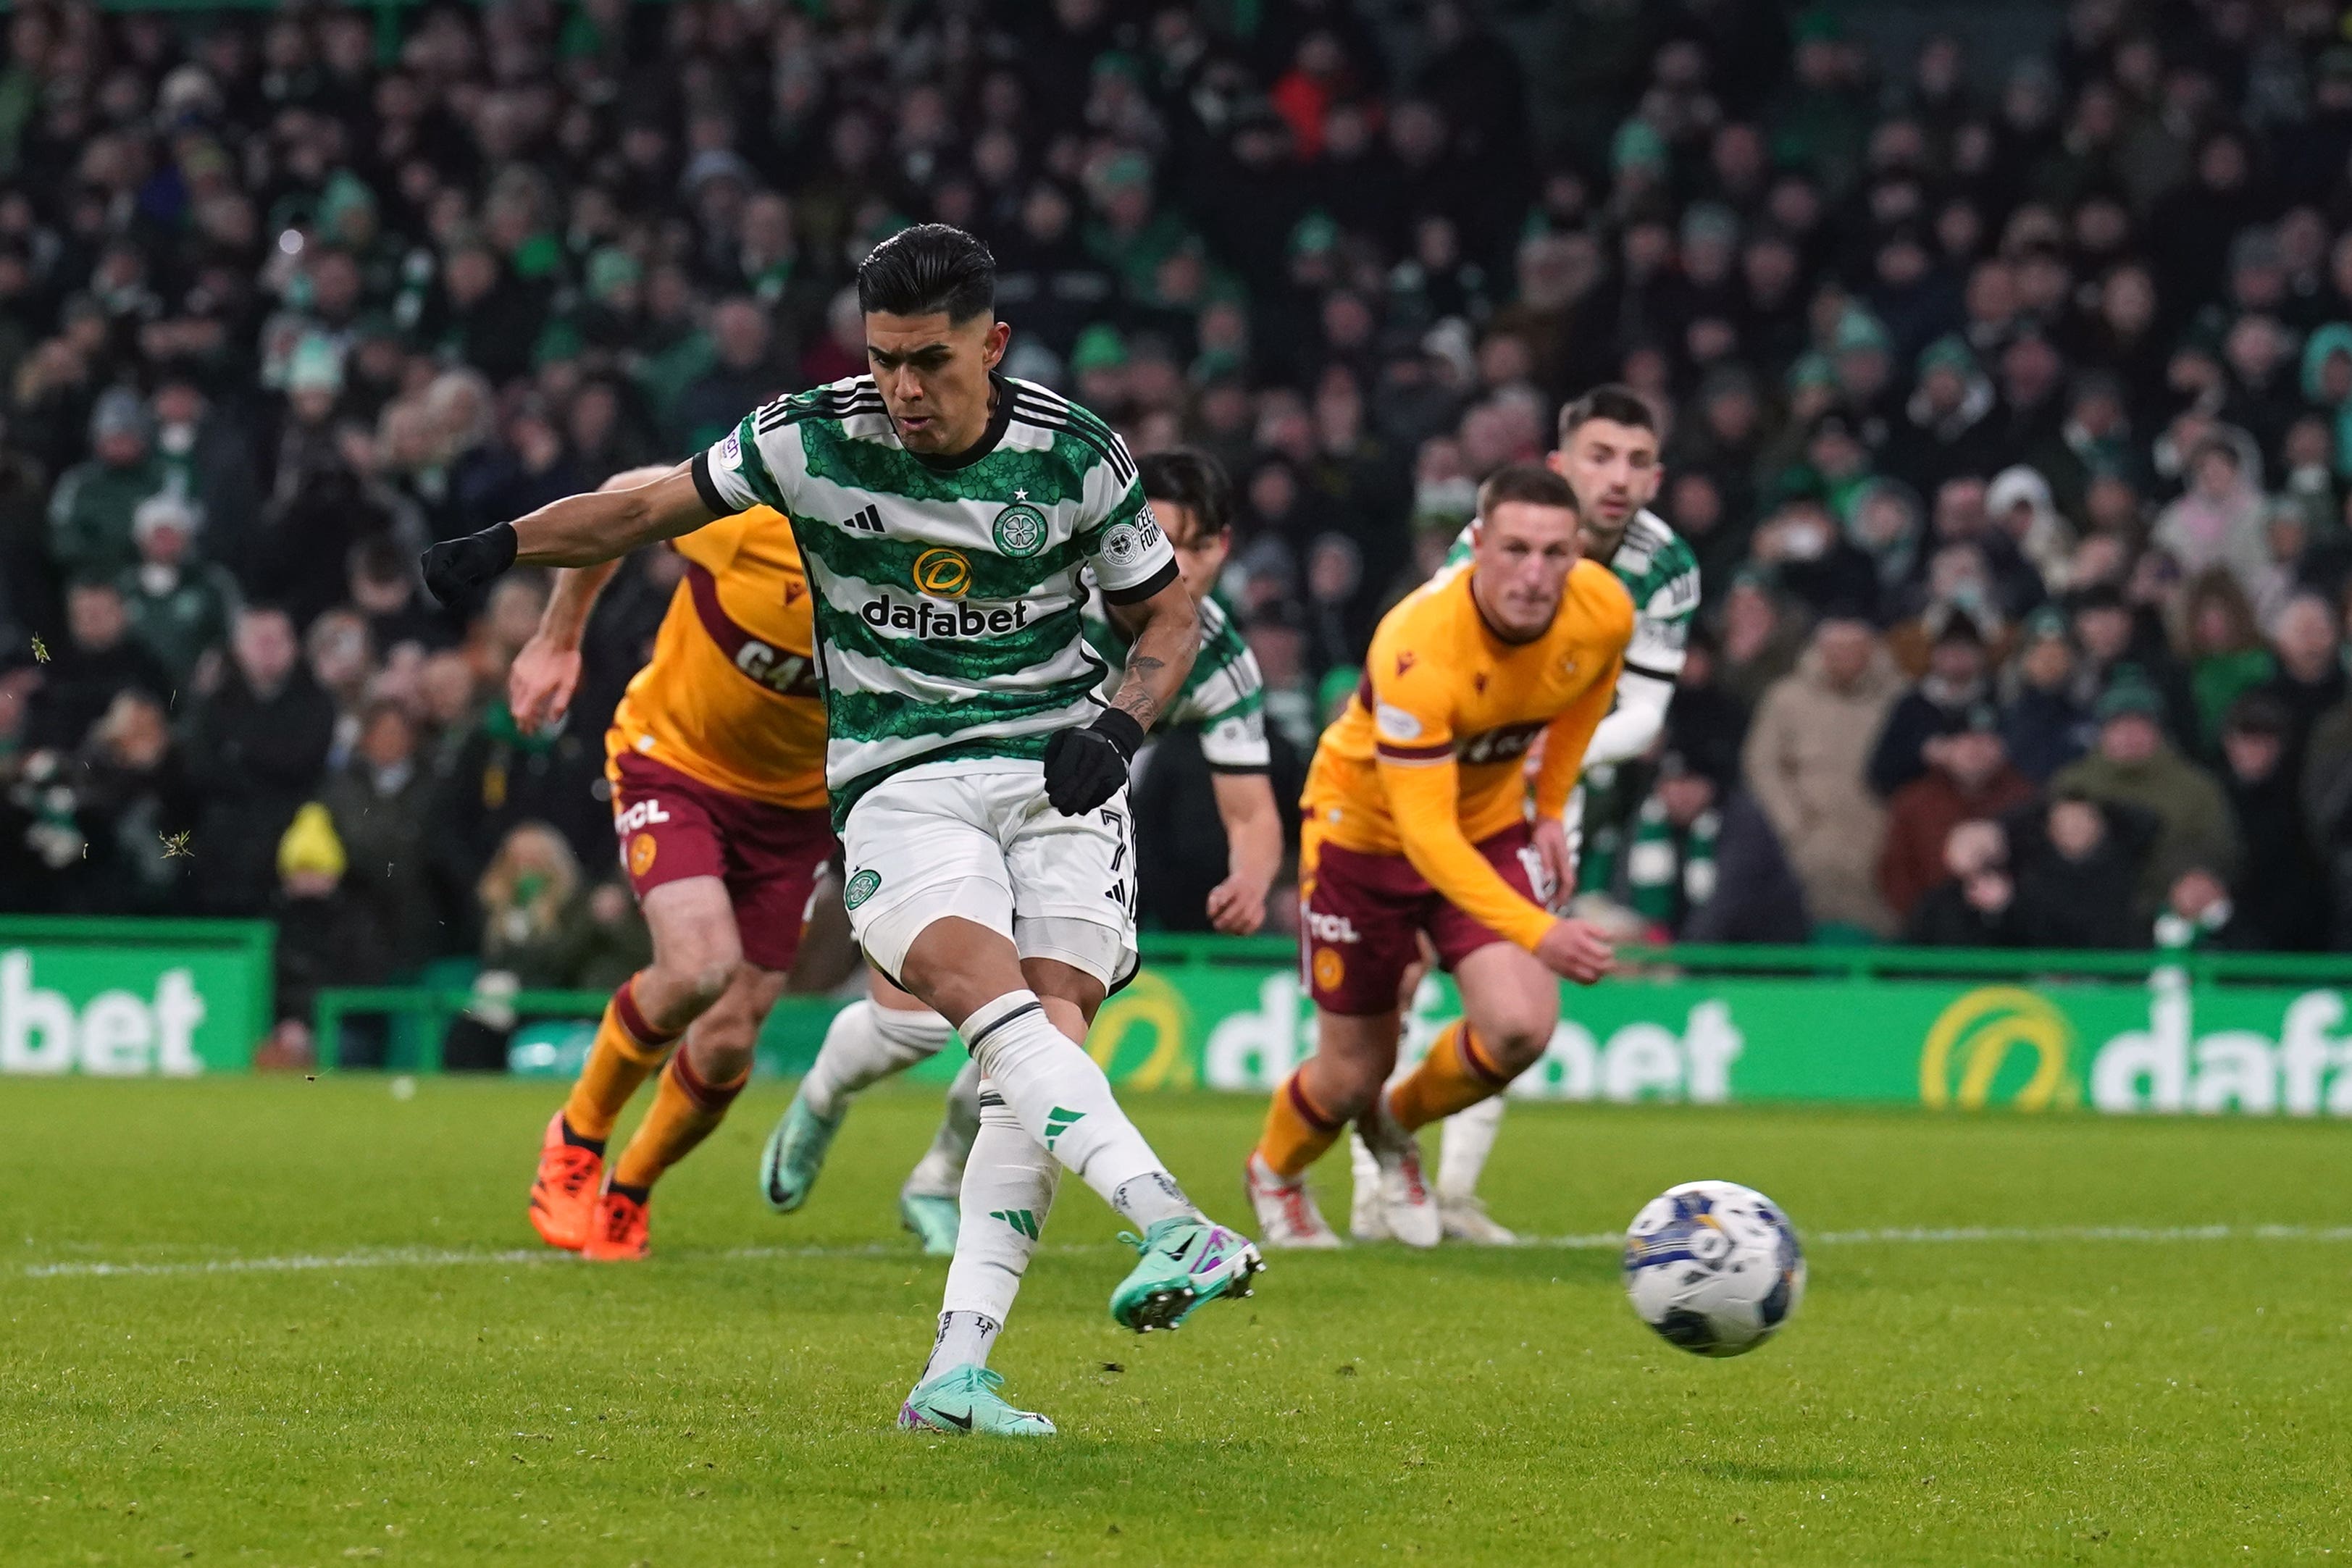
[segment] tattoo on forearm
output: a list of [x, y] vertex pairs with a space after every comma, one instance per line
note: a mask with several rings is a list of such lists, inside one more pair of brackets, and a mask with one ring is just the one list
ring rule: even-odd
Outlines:
[[1160, 703], [1150, 688], [1150, 684], [1165, 667], [1164, 660], [1138, 653], [1128, 663], [1125, 680], [1112, 705], [1127, 712], [1148, 730], [1160, 712]]

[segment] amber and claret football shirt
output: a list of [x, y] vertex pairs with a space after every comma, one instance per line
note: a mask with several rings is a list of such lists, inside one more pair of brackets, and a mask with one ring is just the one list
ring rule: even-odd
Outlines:
[[760, 507], [721, 518], [670, 542], [688, 565], [658, 631], [653, 658], [629, 683], [607, 736], [608, 758], [632, 750], [733, 795], [794, 809], [824, 809], [825, 711], [814, 653], [814, 625], [809, 587], [789, 520], [772, 508]]
[[1593, 731], [1608, 711], [1635, 618], [1630, 594], [1606, 566], [1580, 560], [1571, 570], [1550, 629], [1528, 643], [1507, 642], [1491, 631], [1471, 594], [1472, 566], [1449, 568], [1391, 608], [1375, 631], [1361, 685], [1318, 743], [1302, 800], [1314, 837], [1363, 853], [1401, 854], [1444, 898], [1508, 940], [1532, 950], [1554, 923], [1551, 915], [1514, 891], [1473, 846], [1524, 820], [1527, 783], [1522, 760], [1539, 737], [1544, 750], [1533, 788], [1538, 815], [1557, 819], [1565, 808]]

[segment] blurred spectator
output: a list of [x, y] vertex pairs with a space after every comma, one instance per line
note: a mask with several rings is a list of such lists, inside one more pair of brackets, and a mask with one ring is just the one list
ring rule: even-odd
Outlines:
[[2101, 801], [2059, 788], [2045, 805], [2031, 806], [2011, 813], [2003, 825], [2015, 869], [2021, 933], [2027, 946], [2060, 948], [2126, 948], [2147, 946], [2149, 929], [2136, 899], [2158, 826], [2151, 816], [2127, 805]]
[[451, 1025], [444, 1045], [444, 1064], [456, 1071], [505, 1071], [507, 1044], [520, 1019], [513, 1000], [519, 991], [614, 986], [650, 958], [650, 945], [625, 892], [610, 882], [593, 890], [583, 882], [579, 862], [562, 835], [541, 823], [524, 821], [506, 833], [476, 890], [482, 911], [482, 971], [477, 980], [473, 1002]]
[[2292, 716], [2277, 699], [2258, 691], [2238, 699], [2226, 718], [2220, 736], [2221, 780], [2245, 845], [2242, 864], [2228, 887], [2243, 928], [2256, 934], [2262, 946], [2298, 951], [2321, 946], [2326, 938], [2326, 883], [2300, 810], [2295, 772], [2288, 755]]
[[272, 854], [299, 807], [308, 800], [321, 779], [336, 721], [333, 706], [303, 666], [292, 621], [281, 608], [252, 604], [240, 612], [233, 627], [229, 665], [218, 691], [198, 706], [193, 720], [191, 770], [206, 802], [193, 845], [205, 862], [202, 883], [211, 913], [257, 915], [270, 897]]
[[2132, 904], [2149, 918], [2175, 879], [2191, 868], [2203, 867], [2225, 877], [2236, 873], [2242, 855], [2227, 800], [2210, 774], [2181, 756], [2160, 727], [2161, 702], [2154, 690], [2141, 682], [2121, 681], [2110, 688], [2097, 706], [2098, 738], [2092, 753], [2061, 771], [2051, 781], [2053, 795], [2134, 807], [2151, 818], [2155, 830]]
[[89, 420], [90, 457], [61, 474], [49, 503], [49, 550], [59, 574], [68, 578], [110, 579], [136, 563], [131, 528], [138, 506], [163, 487], [165, 475], [151, 451], [152, 431], [148, 412], [136, 392], [118, 386], [98, 399]]
[[2002, 683], [2002, 729], [2009, 757], [2029, 780], [2039, 786], [2089, 748], [2094, 728], [2087, 707], [2078, 695], [2084, 684], [2063, 612], [2047, 606], [2028, 620]]
[[1952, 610], [1936, 616], [1926, 675], [1891, 708], [1869, 761], [1869, 782], [1873, 789], [1886, 799], [1926, 772], [1933, 762], [1928, 751], [1937, 740], [1963, 727], [1989, 695], [1985, 639], [1976, 621], [1964, 611]]
[[132, 686], [121, 691], [94, 728], [74, 770], [68, 774], [74, 793], [76, 824], [85, 840], [84, 858], [70, 885], [74, 903], [81, 913], [163, 915], [198, 913], [194, 891], [198, 868], [186, 844], [197, 821], [197, 797], [188, 779], [162, 701], [151, 693]]
[[191, 507], [176, 494], [163, 492], [140, 504], [134, 514], [132, 530], [139, 563], [117, 580], [132, 634], [155, 658], [176, 687], [195, 685], [200, 662], [223, 651], [240, 596], [236, 581], [223, 567], [193, 555], [198, 518]]
[[421, 848], [432, 829], [426, 812], [432, 784], [419, 760], [416, 721], [397, 703], [377, 700], [363, 712], [352, 756], [327, 780], [320, 796], [347, 852], [353, 897], [370, 909], [370, 924], [385, 946], [385, 968], [395, 975], [414, 972], [436, 953], [436, 916], [429, 870]]
[[2324, 714], [2347, 700], [2347, 689], [2339, 625], [2333, 607], [2319, 594], [2303, 591], [2289, 600], [2280, 612], [2272, 635], [2277, 670], [2259, 689], [2277, 700], [2286, 717], [2285, 739], [2289, 771], [2299, 768], [2312, 728]]
[[2198, 722], [2195, 742], [2200, 752], [2209, 754], [2218, 742], [2223, 718], [2242, 694], [2272, 679], [2277, 665], [2263, 641], [2252, 603], [2232, 575], [2216, 567], [2199, 574], [2189, 582], [2182, 605], [2182, 631]]
[[1867, 753], [1899, 691], [1899, 677], [1866, 619], [1843, 609], [1823, 617], [1795, 672], [1771, 685], [1759, 703], [1743, 750], [1743, 770], [1804, 888], [1806, 908], [1814, 921], [1881, 935], [1890, 925], [1874, 874], [1884, 822], [1884, 808], [1865, 784]]
[[1794, 670], [1806, 644], [1806, 624], [1774, 588], [1768, 573], [1750, 570], [1735, 579], [1720, 612], [1720, 684], [1751, 711], [1760, 702], [1768, 689]]
[[388, 973], [379, 941], [363, 908], [344, 888], [347, 855], [324, 807], [306, 802], [293, 816], [283, 833], [264, 846], [273, 852], [278, 892], [268, 909], [278, 928], [275, 1021], [267, 1054], [267, 1065], [294, 1068], [313, 1060], [312, 1036], [318, 991], [331, 986], [362, 986], [382, 982]]
[[1906, 916], [1902, 940], [1922, 946], [1971, 947], [2022, 947], [2032, 940], [2018, 903], [2016, 882], [2009, 862], [2008, 834], [2000, 821], [1971, 818], [1951, 824], [1939, 846], [1937, 863], [1941, 876], [1921, 894]]
[[83, 582], [68, 591], [68, 642], [37, 670], [37, 683], [26, 709], [25, 746], [76, 750], [122, 690], [138, 690], [168, 701], [174, 688], [169, 674], [149, 651], [131, 636], [130, 614], [121, 591], [110, 582]]
[[2181, 874], [2168, 891], [2165, 906], [2155, 921], [2153, 935], [2155, 946], [2163, 951], [2252, 949], [2263, 945], [2264, 936], [2249, 922], [2219, 875], [2200, 866]]
[[1664, 939], [1700, 942], [1801, 943], [1811, 935], [1803, 892], [1754, 797], [1699, 767], [1679, 751], [1669, 748], [1654, 768], [1654, 783], [1636, 812], [1612, 866], [1601, 871], [1599, 884]]
[[2150, 543], [2166, 551], [2183, 570], [2192, 575], [2215, 565], [2228, 570], [2250, 596], [2259, 591], [2268, 561], [2259, 477], [2244, 435], [2233, 432], [2210, 434], [2189, 454], [2187, 492], [2158, 516]]
[[2010, 764], [1996, 709], [1980, 702], [1962, 715], [1957, 729], [1925, 742], [1926, 771], [1894, 792], [1888, 800], [1886, 827], [1877, 868], [1878, 889], [1897, 922], [1907, 922], [1919, 900], [1948, 871], [1948, 842], [1955, 828], [1964, 821], [1994, 820], [2034, 796], [2034, 784]]

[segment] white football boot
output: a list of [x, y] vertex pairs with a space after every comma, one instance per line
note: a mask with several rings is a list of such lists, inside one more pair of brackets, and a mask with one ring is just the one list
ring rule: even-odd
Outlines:
[[1437, 1201], [1444, 1237], [1479, 1246], [1507, 1247], [1518, 1245], [1519, 1239], [1516, 1233], [1491, 1218], [1483, 1200], [1475, 1195], [1453, 1197], [1441, 1194]]
[[1302, 1178], [1286, 1183], [1265, 1167], [1254, 1151], [1244, 1162], [1245, 1187], [1256, 1218], [1258, 1243], [1266, 1249], [1337, 1249], [1344, 1243], [1325, 1221]]
[[1424, 1179], [1417, 1140], [1396, 1124], [1387, 1109], [1385, 1091], [1357, 1123], [1378, 1167], [1376, 1200], [1391, 1239], [1421, 1249], [1436, 1247], [1443, 1237], [1442, 1223], [1433, 1193]]

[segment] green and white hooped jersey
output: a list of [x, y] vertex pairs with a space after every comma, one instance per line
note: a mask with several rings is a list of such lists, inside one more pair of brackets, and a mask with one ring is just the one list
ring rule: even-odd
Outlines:
[[1041, 386], [998, 375], [991, 423], [980, 443], [952, 461], [928, 460], [903, 448], [872, 377], [864, 375], [778, 400], [754, 413], [691, 465], [704, 505], [724, 516], [763, 504], [787, 515], [808, 570], [827, 714], [826, 778], [837, 830], [859, 796], [895, 772], [918, 764], [967, 758], [1040, 758], [1053, 732], [1090, 722], [1101, 710], [1105, 666], [1083, 636], [1087, 569], [1113, 602], [1138, 602], [1176, 580], [1173, 552], [1147, 506], [1128, 449], [1100, 419]]
[[[1264, 718], [1264, 682], [1255, 659], [1223, 605], [1213, 596], [1199, 602], [1201, 642], [1196, 659], [1177, 697], [1160, 719], [1160, 727], [1191, 727], [1199, 731], [1204, 758], [1214, 772], [1263, 773], [1271, 768]], [[1085, 634], [1096, 653], [1111, 667], [1100, 693], [1108, 702], [1123, 678], [1129, 642], [1108, 616], [1099, 593], [1087, 601]]]
[[[1671, 683], [1677, 679], [1685, 663], [1689, 630], [1700, 603], [1700, 571], [1694, 553], [1663, 519], [1646, 508], [1637, 511], [1609, 566], [1628, 590], [1636, 610], [1635, 629], [1624, 656], [1624, 670]], [[1471, 529], [1465, 526], [1447, 555], [1447, 566], [1468, 560], [1471, 551]]]

